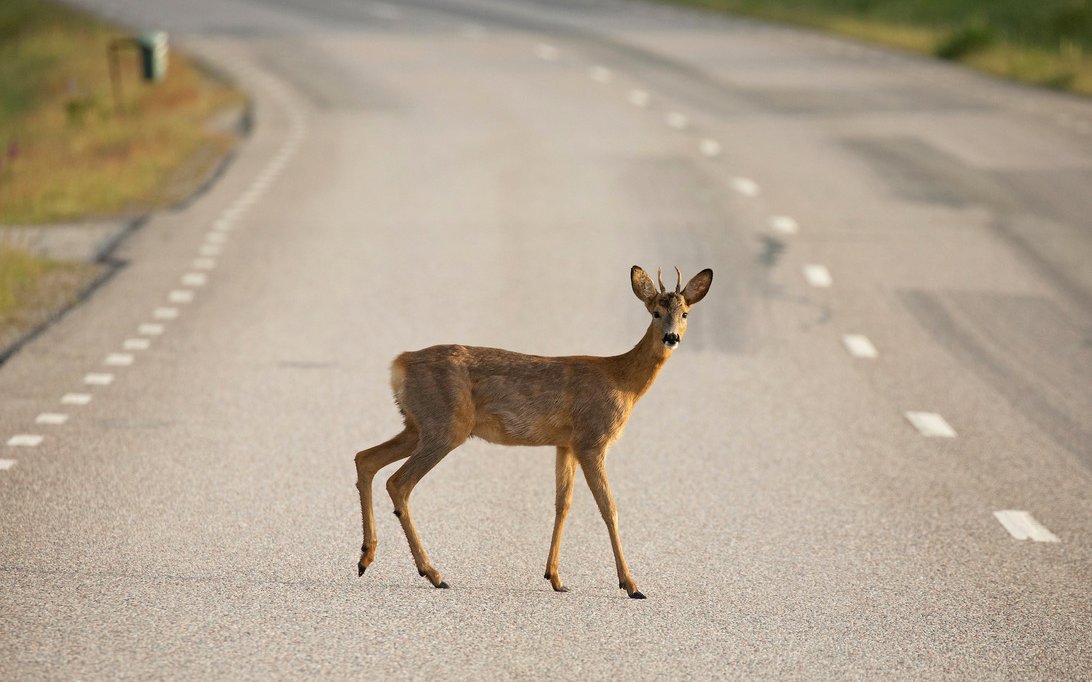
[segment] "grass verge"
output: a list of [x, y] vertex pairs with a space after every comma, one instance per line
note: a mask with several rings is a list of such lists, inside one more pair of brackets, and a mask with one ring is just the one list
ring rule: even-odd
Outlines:
[[[113, 99], [108, 58], [109, 43], [128, 34], [51, 0], [1, 0], [0, 5], [0, 225], [45, 224], [122, 215], [136, 215], [178, 201], [193, 192], [236, 142], [238, 133], [213, 124], [224, 112], [245, 107], [245, 96], [223, 80], [215, 78], [178, 52], [172, 51], [166, 77], [156, 84], [142, 83], [135, 49], [120, 51], [121, 106]], [[0, 234], [0, 352], [68, 306], [105, 268], [99, 264], [50, 262], [6, 245]]]
[[182, 55], [172, 51], [167, 77], [152, 86], [141, 82], [135, 51], [121, 51], [122, 111], [112, 101], [107, 52], [111, 40], [126, 34], [72, 10], [43, 0], [4, 0], [0, 5], [0, 224], [39, 224], [97, 216], [143, 212], [178, 198], [178, 173], [197, 157], [220, 158], [232, 144], [232, 135], [209, 129], [208, 122], [217, 111], [244, 104], [243, 96], [227, 84], [209, 77]]
[[816, 28], [872, 42], [960, 62], [977, 69], [1011, 79], [1092, 96], [1092, 0], [824, 0], [660, 0]]
[[75, 302], [78, 292], [85, 288], [104, 270], [104, 266], [98, 264], [59, 262], [37, 258], [23, 251], [9, 248], [0, 248], [0, 360], [6, 349], [19, 341], [24, 335], [47, 322], [54, 314]]

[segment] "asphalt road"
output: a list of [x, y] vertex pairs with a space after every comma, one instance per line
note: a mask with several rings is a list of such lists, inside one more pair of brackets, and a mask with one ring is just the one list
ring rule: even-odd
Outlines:
[[[254, 96], [258, 125], [221, 181], [186, 207], [156, 215], [121, 248], [127, 265], [96, 294], [0, 367], [0, 677], [7, 679], [358, 677], [512, 678], [859, 677], [1089, 678], [1092, 668], [1092, 104], [808, 32], [628, 1], [464, 0], [387, 3], [343, 0], [81, 0], [114, 20], [172, 31], [172, 40], [237, 78]], [[352, 455], [398, 432], [386, 369], [398, 352], [452, 341], [549, 355], [622, 353], [639, 339], [648, 320], [627, 282], [631, 264], [717, 272], [710, 295], [693, 312], [688, 336], [639, 406], [608, 460], [627, 560], [647, 601], [631, 601], [617, 588], [606, 530], [580, 476], [560, 559], [569, 594], [555, 594], [542, 576], [553, 522], [553, 450], [468, 443], [444, 460], [414, 491], [414, 515], [431, 558], [453, 588], [435, 591], [418, 574], [381, 484], [393, 467], [376, 478], [378, 558], [362, 579], [355, 575], [361, 530]], [[1023, 510], [1038, 522], [1031, 539], [1017, 540], [994, 513]], [[906, 412], [934, 413], [914, 426]]]

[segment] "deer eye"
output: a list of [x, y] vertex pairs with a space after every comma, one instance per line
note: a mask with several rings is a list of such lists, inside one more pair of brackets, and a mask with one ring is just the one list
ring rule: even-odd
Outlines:
[[653, 314], [655, 318], [660, 318], [661, 316], [660, 312], [659, 311], [655, 311]]
[[682, 314], [682, 318], [686, 319], [688, 315], [689, 314], [685, 312], [683, 313]]

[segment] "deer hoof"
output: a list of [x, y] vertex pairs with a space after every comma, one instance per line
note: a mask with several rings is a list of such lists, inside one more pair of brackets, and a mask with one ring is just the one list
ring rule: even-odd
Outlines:
[[363, 576], [366, 570], [366, 568], [363, 564], [358, 562], [358, 577]]
[[550, 580], [551, 576], [549, 572], [545, 572], [544, 577], [546, 580]]
[[438, 589], [449, 589], [449, 586], [446, 582], [442, 581], [438, 584], [434, 586]]
[[632, 599], [646, 599], [645, 595], [639, 591], [632, 592], [628, 596]]
[[553, 588], [555, 592], [564, 593], [569, 591], [568, 587], [561, 585], [563, 586], [555, 587]]

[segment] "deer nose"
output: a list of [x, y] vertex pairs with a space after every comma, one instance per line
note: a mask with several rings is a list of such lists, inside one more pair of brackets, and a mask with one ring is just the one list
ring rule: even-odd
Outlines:
[[669, 347], [673, 348], [679, 344], [680, 340], [680, 336], [676, 333], [666, 333], [663, 338], [663, 343]]

